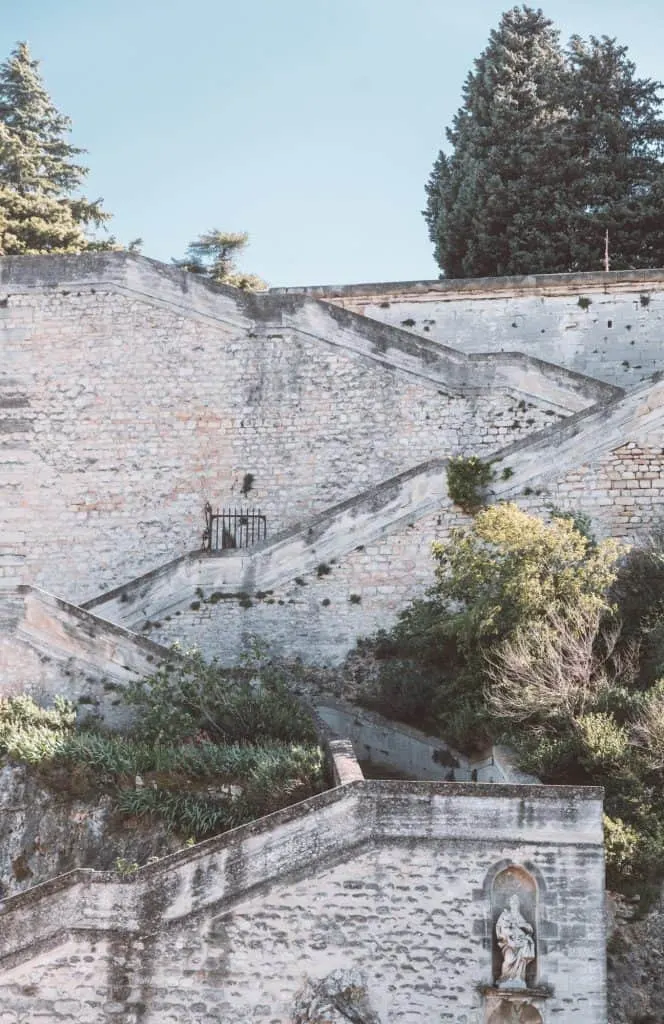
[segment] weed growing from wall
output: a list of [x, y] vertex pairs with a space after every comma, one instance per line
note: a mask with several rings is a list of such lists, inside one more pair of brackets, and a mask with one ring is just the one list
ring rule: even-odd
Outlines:
[[447, 479], [448, 493], [453, 502], [467, 513], [474, 514], [485, 504], [485, 492], [494, 475], [491, 464], [482, 460], [478, 456], [463, 457], [452, 457], [447, 464]]

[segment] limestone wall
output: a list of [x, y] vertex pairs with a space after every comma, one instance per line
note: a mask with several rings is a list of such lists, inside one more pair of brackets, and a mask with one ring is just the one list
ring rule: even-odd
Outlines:
[[0, 260], [0, 418], [2, 479], [0, 581], [33, 583], [78, 603], [200, 545], [204, 505], [252, 503], [267, 515], [270, 536], [424, 460], [461, 452], [486, 453], [607, 398], [612, 389], [522, 356], [472, 357], [302, 296], [250, 296], [233, 289], [214, 287], [174, 269], [122, 253]]
[[126, 710], [121, 710], [116, 691], [132, 681], [152, 673], [168, 652], [143, 634], [139, 635], [38, 589], [22, 586], [10, 594], [0, 592], [0, 613], [5, 614], [0, 636], [0, 682], [3, 695], [26, 693], [38, 700], [49, 701], [59, 695], [78, 704], [81, 718], [90, 714], [101, 715], [110, 726], [121, 726], [126, 720]]
[[[94, 612], [168, 644], [176, 640], [196, 645], [226, 661], [235, 659], [254, 635], [264, 638], [276, 653], [323, 665], [339, 664], [358, 638], [390, 625], [405, 604], [433, 583], [432, 540], [447, 537], [452, 526], [470, 522], [447, 498], [445, 463], [434, 461], [320, 517], [311, 529], [296, 531], [251, 553], [185, 559], [90, 604]], [[648, 531], [664, 498], [664, 466], [659, 442], [664, 426], [664, 383], [643, 385], [612, 404], [566, 421], [555, 429], [497, 452], [492, 498], [513, 501], [541, 515], [554, 508], [568, 508], [590, 514], [596, 534], [633, 538]], [[629, 452], [629, 469], [623, 470]]]
[[631, 387], [664, 367], [661, 341], [664, 336], [664, 270], [548, 275], [534, 277], [383, 283], [348, 286], [274, 290], [281, 293], [305, 293], [469, 353], [497, 353], [520, 352], [623, 387]]
[[2, 1011], [8, 1024], [30, 1019], [73, 1020], [86, 1024], [121, 1020], [127, 1024], [210, 1024], [221, 1019], [279, 1024], [292, 1020], [302, 990], [334, 975], [357, 978], [380, 1024], [417, 1024], [428, 1018], [458, 1024], [484, 1024], [487, 1001], [501, 1001], [500, 993], [482, 991], [496, 979], [492, 931], [503, 893], [500, 877], [523, 887], [521, 907], [536, 928], [537, 960], [526, 1002], [549, 1024], [606, 1024], [601, 803], [599, 791], [550, 787], [360, 782], [344, 787], [141, 869], [130, 882], [81, 870], [5, 901], [0, 934]]

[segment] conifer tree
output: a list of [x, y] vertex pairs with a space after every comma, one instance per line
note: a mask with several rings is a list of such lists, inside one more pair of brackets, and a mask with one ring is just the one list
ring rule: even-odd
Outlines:
[[446, 135], [453, 151], [439, 154], [426, 187], [427, 205], [424, 212], [438, 265], [450, 277], [601, 269], [605, 230], [609, 230], [612, 268], [658, 266], [664, 263], [662, 151], [664, 131], [658, 82], [635, 78], [635, 67], [615, 40], [573, 37], [564, 52], [552, 23], [541, 12], [525, 7], [507, 10], [465, 82], [463, 103]]
[[42, 83], [38, 62], [32, 58], [27, 43], [20, 42], [0, 68], [0, 255], [76, 252], [89, 248], [103, 248], [113, 244], [112, 239], [105, 243], [91, 241], [85, 232], [89, 227], [102, 225], [111, 216], [101, 210], [101, 200], [90, 201], [79, 194], [79, 189], [88, 171], [77, 159], [85, 152], [67, 142], [72, 122], [55, 108]]
[[267, 289], [267, 284], [257, 275], [243, 273], [237, 269], [236, 258], [248, 245], [249, 236], [246, 232], [234, 233], [213, 229], [201, 235], [189, 245], [184, 259], [173, 261], [178, 267], [191, 273], [204, 276], [216, 283], [229, 285], [250, 291], [258, 291]]
[[440, 267], [451, 277], [491, 275], [524, 272], [530, 269], [517, 223], [525, 220], [533, 236], [529, 246], [553, 246], [547, 236], [555, 227], [557, 206], [550, 204], [558, 182], [550, 180], [550, 166], [546, 159], [558, 115], [555, 99], [556, 84], [564, 64], [556, 30], [542, 12], [525, 7], [512, 9], [503, 15], [499, 27], [491, 32], [488, 45], [477, 60], [463, 87], [463, 103], [446, 135], [453, 151], [450, 157], [440, 153], [427, 186], [428, 201], [425, 215]]
[[660, 82], [636, 77], [636, 65], [627, 57], [627, 48], [616, 44], [616, 39], [591, 37], [588, 42], [574, 35], [568, 47], [568, 68], [563, 99], [567, 114], [566, 133], [575, 216], [570, 225], [571, 251], [571, 269], [592, 269], [597, 267], [607, 230], [612, 269], [660, 267], [664, 264], [664, 119], [661, 114]]

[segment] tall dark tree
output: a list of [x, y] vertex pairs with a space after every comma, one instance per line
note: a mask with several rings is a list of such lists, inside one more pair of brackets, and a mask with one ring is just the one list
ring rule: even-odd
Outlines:
[[18, 43], [8, 59], [0, 67], [0, 254], [15, 255], [42, 253], [77, 252], [87, 248], [101, 248], [113, 242], [93, 242], [85, 232], [92, 226], [99, 227], [111, 216], [102, 210], [100, 200], [91, 201], [80, 195], [79, 189], [88, 171], [77, 159], [85, 152], [68, 143], [71, 121], [56, 109], [44, 88], [39, 71], [39, 63], [32, 58], [27, 43]]
[[576, 36], [571, 39], [568, 50], [568, 66], [563, 99], [567, 115], [566, 131], [574, 200], [574, 220], [570, 222], [572, 269], [592, 269], [597, 268], [607, 230], [612, 267], [616, 269], [664, 266], [664, 119], [661, 114], [660, 82], [636, 77], [636, 65], [627, 57], [627, 48], [617, 44], [615, 39], [591, 37], [588, 43]]
[[550, 182], [550, 164], [544, 159], [559, 117], [555, 91], [565, 62], [556, 31], [542, 12], [525, 7], [506, 11], [464, 84], [463, 103], [446, 135], [453, 153], [439, 155], [427, 186], [428, 201], [425, 215], [439, 264], [449, 277], [478, 276], [529, 271], [518, 222], [527, 221], [532, 236], [530, 246], [552, 248], [550, 233], [555, 216], [556, 181]]
[[593, 38], [587, 43], [574, 36], [565, 52], [560, 47], [557, 31], [543, 13], [524, 6], [505, 13], [465, 83], [463, 103], [446, 135], [452, 152], [439, 154], [426, 187], [427, 205], [424, 213], [438, 264], [448, 277], [487, 276], [601, 268], [605, 231], [609, 229], [613, 268], [662, 265], [664, 255], [661, 159], [664, 122], [660, 116], [659, 83], [635, 78], [635, 67], [614, 40]]

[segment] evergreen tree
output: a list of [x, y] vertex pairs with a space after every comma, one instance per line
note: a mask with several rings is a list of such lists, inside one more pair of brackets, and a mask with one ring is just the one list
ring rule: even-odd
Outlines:
[[[556, 248], [557, 182], [552, 176], [549, 154], [559, 115], [556, 100], [556, 88], [564, 63], [557, 32], [541, 12], [525, 7], [506, 12], [465, 82], [463, 104], [446, 135], [454, 151], [450, 157], [440, 153], [427, 186], [428, 201], [425, 215], [439, 264], [449, 277], [493, 275], [531, 271], [518, 224], [526, 223], [531, 236], [528, 248]], [[541, 264], [552, 259], [544, 252]]]
[[265, 290], [268, 286], [260, 277], [238, 271], [235, 260], [248, 244], [249, 237], [246, 232], [239, 233], [223, 232], [217, 229], [213, 229], [201, 235], [188, 246], [184, 260], [173, 260], [177, 267], [192, 273], [204, 276], [216, 283], [229, 285], [251, 291]]
[[570, 42], [564, 100], [568, 118], [566, 130], [576, 217], [570, 225], [572, 269], [595, 269], [604, 245], [605, 231], [609, 232], [611, 266], [616, 269], [664, 266], [664, 120], [661, 115], [660, 83], [635, 77], [635, 65], [627, 58], [627, 48], [617, 45], [615, 39], [591, 37], [587, 43], [575, 35]]
[[664, 122], [660, 116], [659, 83], [635, 78], [635, 67], [615, 40], [593, 38], [587, 43], [574, 36], [564, 52], [552, 23], [540, 12], [524, 6], [505, 13], [465, 83], [463, 104], [447, 133], [452, 155], [439, 154], [426, 187], [427, 205], [424, 214], [438, 264], [448, 277], [554, 272], [602, 267], [605, 230], [609, 230], [613, 267], [658, 266], [664, 261], [662, 153]]
[[71, 121], [56, 109], [43, 86], [37, 61], [32, 59], [27, 43], [18, 43], [8, 59], [0, 67], [0, 255], [76, 252], [89, 248], [101, 248], [113, 245], [113, 241], [93, 243], [86, 235], [86, 228], [103, 224], [111, 216], [101, 210], [101, 200], [89, 201], [77, 193], [88, 171], [77, 159], [85, 152], [66, 141], [71, 128]]

